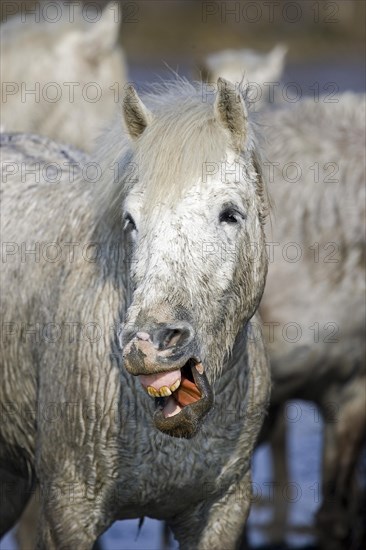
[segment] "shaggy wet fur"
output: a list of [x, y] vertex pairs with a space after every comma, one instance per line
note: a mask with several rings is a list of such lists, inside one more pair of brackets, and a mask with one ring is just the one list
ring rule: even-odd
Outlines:
[[[229, 299], [225, 304], [225, 289], [215, 289], [222, 296], [220, 306], [214, 303], [214, 278], [205, 282], [205, 287], [192, 295], [202, 324], [199, 333], [207, 363], [207, 373], [215, 395], [215, 404], [194, 440], [172, 438], [157, 431], [152, 425], [153, 402], [142, 389], [138, 379], [125, 372], [117, 334], [131, 299], [138, 300], [129, 272], [130, 257], [117, 204], [141, 189], [130, 176], [130, 161], [144, 148], [143, 139], [133, 147], [123, 131], [117, 139], [107, 133], [101, 154], [103, 178], [93, 183], [82, 178], [89, 160], [71, 149], [34, 136], [3, 136], [2, 159], [6, 175], [23, 161], [23, 169], [36, 168], [41, 178], [36, 182], [29, 173], [22, 182], [21, 171], [3, 179], [4, 196], [2, 234], [6, 259], [2, 275], [4, 325], [0, 398], [6, 420], [1, 424], [0, 443], [2, 482], [7, 497], [2, 512], [2, 533], [14, 525], [27, 501], [30, 487], [39, 482], [42, 497], [38, 548], [90, 548], [97, 537], [115, 520], [146, 515], [167, 520], [183, 549], [234, 549], [250, 508], [250, 458], [264, 416], [269, 390], [268, 364], [261, 337], [254, 336], [250, 318], [258, 305], [265, 281], [266, 265], [264, 254], [234, 270]], [[259, 249], [264, 250], [262, 219], [264, 215], [263, 189], [253, 156], [256, 152], [249, 123], [241, 158], [246, 169], [242, 192], [251, 193], [244, 244], [252, 234], [258, 236]], [[197, 102], [195, 121], [199, 124], [200, 94], [182, 81], [181, 95], [176, 94], [177, 126]], [[43, 170], [50, 162], [63, 167], [59, 183], [46, 183]], [[165, 99], [146, 99], [156, 119], [165, 114], [156, 107]], [[216, 123], [216, 138], [233, 134]], [[224, 315], [211, 326], [211, 334], [205, 332], [219, 311]], [[139, 246], [136, 252], [137, 267], [145, 253]], [[167, 120], [170, 110], [173, 94], [166, 96]], [[122, 171], [113, 179], [114, 159]], [[245, 285], [239, 285], [241, 273], [245, 273]], [[207, 291], [213, 297], [200, 304]], [[230, 111], [231, 90], [225, 111]], [[74, 165], [74, 178], [66, 166]], [[63, 254], [57, 258], [56, 242]], [[152, 283], [150, 293], [159, 294]], [[182, 280], [177, 272], [176, 288]], [[216, 116], [211, 106], [211, 121]], [[182, 155], [187, 146], [183, 141]], [[186, 299], [185, 288], [180, 293]]]

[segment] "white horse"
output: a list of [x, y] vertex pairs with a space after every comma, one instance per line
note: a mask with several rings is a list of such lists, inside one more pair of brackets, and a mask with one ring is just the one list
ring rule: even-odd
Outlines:
[[[40, 487], [39, 549], [90, 548], [97, 537], [116, 520], [146, 515], [167, 521], [184, 550], [235, 548], [251, 502], [250, 461], [269, 397], [269, 367], [262, 339], [253, 333], [253, 317], [262, 296], [267, 270], [264, 236], [266, 197], [255, 131], [243, 99], [233, 85], [221, 79], [213, 102], [202, 102], [201, 90], [183, 81], [167, 84], [142, 101], [132, 87], [127, 88], [123, 104], [124, 127], [119, 120], [105, 135], [92, 165], [64, 147], [38, 136], [11, 135], [2, 137], [3, 187], [3, 227], [2, 309], [6, 323], [2, 343], [0, 400], [4, 419], [0, 426], [0, 471], [5, 490], [1, 504], [1, 532], [6, 532], [18, 518], [35, 483]], [[71, 180], [75, 163], [77, 179]], [[33, 177], [38, 168], [39, 182]]]
[[[357, 502], [354, 492], [356, 469], [366, 431], [365, 296], [365, 96], [348, 93], [340, 96], [339, 102], [329, 103], [307, 99], [293, 106], [266, 113], [267, 136], [265, 173], [273, 203], [273, 214], [267, 232], [270, 260], [267, 284], [261, 306], [261, 312], [265, 325], [264, 329], [270, 352], [273, 386], [271, 402], [273, 412], [289, 399], [303, 399], [315, 402], [320, 408], [324, 422], [324, 438], [322, 480], [322, 504], [317, 517], [317, 527], [321, 545], [325, 548], [344, 548], [352, 530]], [[276, 506], [280, 511], [286, 506], [283, 501]]]
[[[101, 13], [93, 7], [74, 12], [67, 8], [67, 3], [53, 2], [59, 11], [59, 17], [52, 23], [50, 11], [40, 11], [40, 22], [34, 22], [35, 15], [24, 14], [11, 18], [1, 25], [1, 127], [8, 132], [33, 132], [72, 144], [88, 152], [94, 145], [94, 140], [113, 117], [127, 79], [124, 55], [118, 42], [121, 18], [118, 4], [111, 2]], [[40, 7], [48, 5], [40, 3]]]
[[245, 49], [237, 50], [229, 49], [210, 54], [205, 59], [203, 65], [204, 74], [209, 82], [216, 82], [218, 77], [222, 77], [237, 84], [243, 83], [249, 87], [248, 97], [256, 108], [262, 108], [266, 105], [272, 103], [278, 99], [277, 87], [280, 82], [284, 68], [287, 50], [285, 46], [278, 44], [268, 53], [262, 53], [249, 49]]

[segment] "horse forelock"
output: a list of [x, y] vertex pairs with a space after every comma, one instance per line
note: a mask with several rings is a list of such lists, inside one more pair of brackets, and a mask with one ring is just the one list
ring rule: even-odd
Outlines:
[[[96, 188], [97, 197], [96, 202], [102, 210], [114, 215], [120, 213], [122, 203], [132, 188], [141, 184], [145, 193], [146, 203], [152, 205], [162, 201], [174, 204], [194, 185], [201, 181], [208, 164], [217, 166], [226, 161], [229, 150], [228, 135], [215, 118], [213, 107], [214, 94], [206, 98], [202, 92], [202, 84], [195, 85], [183, 79], [178, 80], [154, 86], [153, 91], [142, 96], [142, 100], [152, 113], [155, 118], [137, 141], [132, 144], [120, 120], [116, 120], [112, 128], [103, 135], [96, 151], [96, 157], [102, 168], [102, 180]], [[256, 134], [254, 126], [251, 121], [245, 152], [244, 150], [239, 161], [245, 164], [249, 158], [253, 158], [256, 147]], [[258, 187], [258, 194], [263, 191]]]
[[179, 110], [173, 106], [158, 114], [153, 124], [145, 131], [138, 144], [135, 157], [139, 172], [139, 177], [146, 194], [146, 201], [167, 201], [173, 204], [181, 198], [190, 187], [202, 179], [208, 163], [213, 163], [217, 164], [224, 160], [228, 145], [227, 138], [225, 134], [214, 119], [212, 109], [210, 105], [200, 103], [191, 98], [179, 105]]

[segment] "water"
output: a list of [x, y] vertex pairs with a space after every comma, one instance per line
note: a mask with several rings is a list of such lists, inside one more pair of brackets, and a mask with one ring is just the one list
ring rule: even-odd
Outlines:
[[[352, 57], [339, 61], [319, 62], [287, 63], [284, 72], [279, 89], [286, 97], [287, 90], [290, 97], [316, 96], [316, 94], [325, 95], [329, 94], [328, 99], [336, 99], [339, 94], [347, 91], [360, 92], [365, 92], [365, 71], [363, 58]], [[174, 78], [172, 71], [176, 71], [180, 76], [190, 78], [197, 78], [191, 65], [183, 61], [169, 67], [164, 65], [148, 66], [135, 64], [131, 66], [129, 73], [131, 81], [142, 86], [149, 82], [155, 82]], [[297, 89], [290, 84], [297, 85]]]

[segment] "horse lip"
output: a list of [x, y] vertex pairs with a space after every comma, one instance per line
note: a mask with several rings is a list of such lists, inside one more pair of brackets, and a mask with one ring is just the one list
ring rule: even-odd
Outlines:
[[201, 374], [194, 364], [192, 371], [194, 381], [201, 393], [202, 397], [194, 403], [185, 406], [178, 414], [166, 418], [163, 413], [161, 408], [157, 409], [154, 414], [153, 419], [156, 428], [167, 435], [174, 437], [190, 439], [198, 432], [202, 421], [213, 405], [213, 393], [204, 369]]
[[165, 363], [167, 357], [164, 358], [164, 362], [158, 361], [156, 355], [153, 356], [154, 362], [151, 361], [152, 357], [148, 353], [144, 353], [141, 349], [141, 343], [138, 347], [133, 341], [128, 347], [123, 356], [124, 360], [124, 366], [129, 373], [135, 376], [165, 373], [180, 369], [191, 359], [194, 363], [191, 367], [192, 376], [197, 387], [201, 394], [201, 398], [193, 403], [185, 405], [179, 413], [173, 416], [165, 417], [161, 408], [155, 411], [153, 419], [156, 428], [162, 432], [170, 436], [189, 439], [197, 433], [204, 417], [212, 407], [213, 401], [213, 393], [202, 364], [194, 355], [183, 354], [179, 360], [171, 362], [171, 356], [169, 363], [172, 365], [168, 368]]
[[154, 374], [164, 373], [174, 371], [182, 368], [192, 356], [185, 349], [185, 353], [160, 357], [156, 355], [153, 366], [146, 367], [145, 360], [147, 356], [134, 341], [128, 348], [128, 353], [123, 353], [124, 366], [128, 372], [134, 376]]

